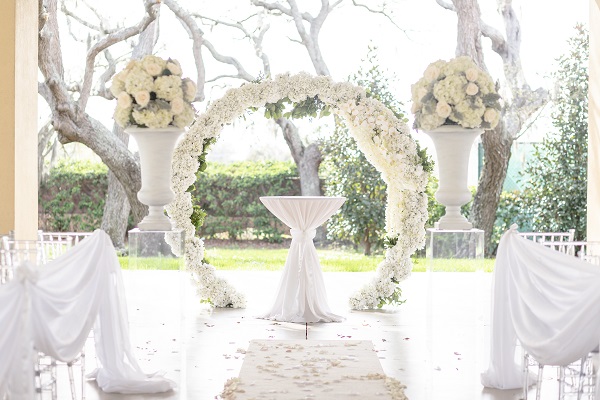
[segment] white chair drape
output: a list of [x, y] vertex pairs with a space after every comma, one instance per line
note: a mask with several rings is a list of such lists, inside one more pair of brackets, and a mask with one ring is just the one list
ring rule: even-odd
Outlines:
[[517, 338], [525, 350], [542, 365], [567, 365], [585, 356], [599, 345], [600, 337], [600, 268], [572, 256], [560, 253], [521, 237], [514, 226], [502, 236], [498, 249], [494, 274], [490, 331], [490, 363], [488, 369], [480, 376], [483, 386], [504, 389], [522, 388], [523, 376], [521, 368], [515, 361], [515, 354]]
[[57, 259], [39, 267], [26, 264], [19, 266], [12, 281], [0, 287], [0, 328], [0, 399], [8, 392], [10, 399], [33, 399], [33, 370], [34, 348], [61, 361], [70, 362], [83, 347], [93, 326], [97, 355], [100, 367], [90, 374], [104, 392], [137, 393], [155, 393], [168, 391], [176, 387], [174, 382], [161, 376], [143, 373], [134, 356], [130, 346], [126, 302], [119, 262], [109, 237], [104, 231], [96, 230], [94, 234]]

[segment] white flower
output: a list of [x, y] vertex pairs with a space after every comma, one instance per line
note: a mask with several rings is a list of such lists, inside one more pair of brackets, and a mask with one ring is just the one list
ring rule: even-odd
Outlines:
[[142, 107], [146, 107], [148, 104], [151, 98], [150, 92], [149, 92], [145, 90], [142, 90], [135, 93], [135, 99], [136, 103]]
[[151, 55], [147, 55], [141, 59], [141, 65], [147, 73], [154, 77], [161, 75], [166, 65], [166, 61], [157, 56]]
[[473, 82], [469, 82], [466, 87], [465, 91], [467, 95], [472, 96], [476, 95], [479, 91], [479, 87], [474, 83]]
[[479, 70], [476, 68], [471, 68], [473, 67], [469, 68], [465, 71], [465, 75], [468, 81], [472, 82], [476, 81], [479, 75]]
[[483, 127], [487, 129], [494, 128], [500, 120], [490, 117], [491, 122], [483, 120], [483, 99], [486, 95], [486, 107], [494, 109], [499, 116], [501, 107], [499, 100], [490, 100], [489, 94], [497, 94], [494, 83], [486, 72], [482, 71], [469, 57], [463, 56], [448, 61], [438, 60], [427, 67], [421, 79], [411, 86], [412, 107], [411, 111], [415, 116], [414, 127], [431, 130], [445, 124], [454, 123], [466, 128]]
[[194, 100], [196, 95], [197, 89], [196, 85], [192, 80], [188, 78], [184, 78], [183, 81], [184, 88], [183, 89], [184, 93], [184, 97], [186, 101], [190, 102]]
[[118, 99], [114, 117], [118, 124], [126, 128], [131, 125], [153, 128], [171, 126], [185, 127], [192, 123], [196, 114], [190, 103], [195, 97], [196, 87], [193, 81], [188, 78], [181, 78], [181, 66], [176, 60], [169, 59], [168, 61], [153, 55], [148, 55], [140, 60], [131, 60], [126, 67], [112, 78], [111, 93]]
[[113, 116], [113, 117], [118, 125], [122, 127], [127, 127], [130, 123], [131, 111], [132, 113], [132, 108], [128, 108], [124, 109], [124, 108], [117, 107]]
[[443, 118], [446, 118], [451, 114], [452, 110], [451, 106], [447, 103], [443, 101], [439, 101], [436, 107], [436, 111], [437, 115]]
[[500, 114], [496, 109], [492, 108], [487, 108], [484, 113], [483, 117], [484, 121], [485, 121], [491, 125], [489, 126], [495, 126], [499, 123]]
[[117, 99], [117, 108], [125, 109], [129, 109], [132, 105], [132, 101], [131, 96], [127, 93], [123, 91], [118, 94]]
[[169, 75], [167, 76], [161, 76], [157, 78], [154, 82], [154, 91], [158, 97], [165, 100], [170, 101], [177, 97], [183, 97], [183, 92], [181, 86], [181, 80], [179, 76], [173, 75]]
[[432, 64], [427, 67], [427, 68], [424, 73], [424, 77], [430, 82], [438, 79], [440, 72], [439, 68], [436, 65]]
[[183, 99], [181, 97], [177, 97], [172, 100], [170, 104], [171, 106], [171, 112], [175, 115], [177, 115], [183, 112], [185, 103]]
[[178, 61], [174, 60], [169, 60], [171, 61], [167, 62], [166, 67], [172, 74], [179, 76], [181, 76], [182, 72], [182, 70], [180, 66]]
[[153, 77], [140, 67], [133, 67], [131, 71], [127, 75], [125, 79], [125, 90], [130, 94], [134, 94], [141, 90], [152, 91], [154, 81]]

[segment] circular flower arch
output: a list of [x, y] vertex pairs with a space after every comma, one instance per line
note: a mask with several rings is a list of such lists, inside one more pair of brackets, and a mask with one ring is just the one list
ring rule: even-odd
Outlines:
[[[384, 261], [379, 264], [375, 278], [350, 298], [351, 309], [373, 309], [392, 299], [397, 300], [397, 284], [409, 276], [412, 268], [410, 257], [416, 249], [423, 247], [425, 235], [424, 225], [427, 218], [427, 200], [425, 189], [429, 173], [423, 168], [424, 162], [406, 124], [396, 118], [392, 112], [380, 102], [367, 96], [363, 88], [347, 83], [334, 82], [330, 77], [301, 73], [296, 75], [279, 75], [274, 78], [256, 83], [247, 83], [238, 88], [228, 90], [223, 97], [215, 101], [195, 121], [176, 148], [173, 163], [173, 188], [176, 195], [175, 200], [167, 206], [167, 211], [177, 227], [185, 231], [185, 260], [187, 268], [194, 276], [199, 297], [217, 307], [245, 307], [245, 297], [225, 280], [217, 275], [214, 267], [204, 262], [204, 245], [202, 240], [195, 235], [195, 227], [190, 220], [193, 210], [191, 194], [186, 190], [195, 183], [201, 153], [205, 142], [218, 137], [224, 125], [231, 123], [250, 109], [255, 109], [286, 98], [295, 103], [317, 96], [332, 112], [344, 118], [359, 147], [369, 161], [380, 173], [387, 186], [386, 231], [387, 248]], [[174, 235], [168, 239], [177, 248]]]

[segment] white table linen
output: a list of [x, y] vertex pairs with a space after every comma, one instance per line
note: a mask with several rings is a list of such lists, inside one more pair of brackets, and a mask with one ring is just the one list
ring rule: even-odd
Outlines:
[[25, 264], [16, 268], [15, 279], [0, 287], [0, 368], [0, 399], [7, 392], [11, 400], [34, 398], [33, 376], [34, 348], [61, 361], [68, 362], [75, 358], [83, 347], [93, 326], [98, 360], [101, 366], [88, 376], [95, 378], [100, 388], [106, 392], [135, 393], [155, 393], [168, 391], [176, 387], [174, 382], [161, 376], [144, 373], [138, 365], [130, 345], [126, 302], [119, 262], [109, 237], [104, 231], [98, 231], [57, 259], [41, 266]]
[[488, 369], [480, 376], [483, 386], [504, 389], [513, 389], [523, 387], [522, 369], [515, 361], [515, 354], [517, 338], [525, 350], [542, 365], [567, 365], [583, 357], [598, 346], [600, 341], [600, 268], [577, 258], [556, 251], [521, 237], [514, 226], [502, 236], [497, 253], [492, 294], [492, 308], [490, 328], [490, 361]]
[[334, 213], [341, 207], [346, 199], [342, 197], [278, 196], [259, 197], [264, 206], [291, 229], [292, 240], [275, 299], [274, 304], [268, 312], [258, 316], [260, 318], [291, 322], [341, 322], [344, 318], [331, 312], [328, 302], [323, 277], [316, 250], [313, 242], [316, 232], [316, 228], [321, 225]]

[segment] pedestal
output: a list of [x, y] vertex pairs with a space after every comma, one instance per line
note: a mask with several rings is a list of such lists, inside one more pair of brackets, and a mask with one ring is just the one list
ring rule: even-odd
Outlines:
[[[177, 257], [176, 254], [184, 255], [185, 237], [184, 230], [164, 231], [144, 231], [136, 228], [129, 231], [129, 269], [155, 269], [178, 270], [184, 270], [184, 257]], [[166, 234], [174, 236], [177, 247], [173, 250], [164, 238]]]
[[[461, 230], [427, 229], [426, 236], [427, 299], [426, 326], [426, 346], [431, 364], [427, 365], [430, 380], [437, 379], [435, 369], [448, 367], [449, 358], [445, 355], [449, 344], [461, 337], [469, 338], [471, 345], [461, 348], [459, 358], [475, 360], [475, 371], [485, 369], [485, 356], [482, 338], [485, 336], [484, 325], [484, 310], [489, 309], [483, 305], [489, 303], [489, 292], [486, 288], [489, 275], [484, 273], [484, 231], [477, 229]], [[464, 345], [463, 338], [457, 342]], [[472, 324], [475, 316], [476, 323]]]
[[[175, 381], [178, 387], [179, 398], [183, 399], [187, 398], [187, 337], [189, 330], [187, 324], [188, 304], [192, 298], [189, 294], [191, 281], [188, 273], [185, 269], [185, 234], [184, 230], [162, 231], [145, 231], [137, 228], [128, 231], [129, 245], [129, 268], [134, 276], [139, 275], [147, 276], [146, 280], [141, 280], [146, 286], [138, 287], [138, 294], [148, 298], [140, 303], [157, 309], [156, 315], [160, 318], [154, 318], [152, 313], [146, 314], [143, 326], [147, 329], [145, 346], [152, 346], [152, 343], [162, 341], [167, 352], [168, 356], [161, 358], [161, 365], [150, 364], [153, 360], [151, 356], [142, 361], [148, 363], [147, 370], [162, 370], [166, 372], [166, 377]], [[170, 235], [169, 242], [178, 244], [174, 250], [166, 239], [166, 235]], [[151, 286], [146, 282], [152, 282]]]
[[431, 228], [427, 229], [426, 244], [427, 272], [434, 272], [462, 270], [471, 271], [483, 271], [484, 244], [484, 231], [479, 229], [459, 230], [448, 230]]

